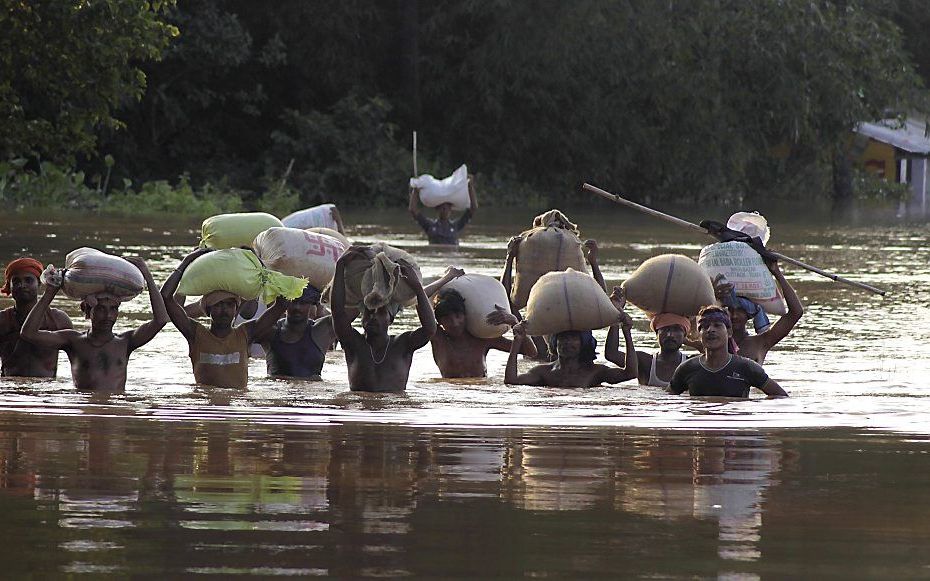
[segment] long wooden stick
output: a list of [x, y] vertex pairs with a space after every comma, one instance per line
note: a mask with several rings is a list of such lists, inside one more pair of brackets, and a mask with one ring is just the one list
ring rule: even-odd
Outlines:
[[418, 177], [417, 156], [417, 132], [413, 130], [413, 142], [412, 146], [413, 160], [413, 173], [414, 177]]
[[[666, 221], [707, 235], [712, 235], [708, 230], [698, 225], [625, 199], [585, 182], [583, 189], [617, 203]], [[850, 280], [776, 252], [769, 250], [772, 255], [779, 260], [810, 271], [835, 281], [859, 288], [884, 296], [887, 291], [859, 282]]]

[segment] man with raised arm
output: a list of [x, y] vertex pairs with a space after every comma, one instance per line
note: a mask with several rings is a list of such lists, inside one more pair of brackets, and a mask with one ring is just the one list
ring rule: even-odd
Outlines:
[[[0, 293], [12, 296], [15, 305], [0, 312], [0, 361], [2, 361], [2, 376], [41, 377], [55, 377], [57, 372], [58, 349], [40, 347], [22, 339], [20, 333], [26, 318], [38, 301], [38, 295], [43, 264], [30, 257], [15, 259], [7, 265], [4, 275], [5, 281]], [[40, 325], [40, 329], [51, 331], [73, 328], [70, 318], [61, 310], [49, 307]]]
[[321, 291], [309, 284], [304, 289], [301, 297], [287, 302], [285, 317], [277, 322], [262, 336], [256, 336], [255, 341], [263, 345], [268, 376], [280, 378], [319, 379], [325, 359], [326, 353], [336, 340], [331, 315], [316, 317], [320, 305]]
[[739, 354], [743, 357], [750, 359], [761, 365], [770, 350], [790, 333], [803, 315], [803, 306], [796, 292], [787, 280], [777, 262], [773, 260], [766, 260], [766, 264], [772, 273], [784, 296], [787, 304], [787, 313], [779, 318], [777, 322], [766, 329], [759, 329], [755, 335], [750, 335], [746, 328], [748, 321], [762, 311], [761, 307], [742, 297], [737, 297], [730, 284], [716, 285], [715, 291], [719, 300], [729, 308], [732, 327], [732, 336], [739, 348]]
[[132, 352], [152, 340], [155, 336], [168, 322], [168, 315], [160, 293], [145, 262], [139, 257], [131, 257], [126, 259], [140, 270], [146, 282], [152, 307], [153, 319], [137, 328], [117, 335], [112, 332], [119, 313], [120, 300], [106, 294], [86, 296], [81, 303], [81, 310], [90, 321], [90, 331], [80, 332], [72, 329], [44, 330], [40, 328], [48, 312], [49, 306], [61, 287], [47, 281], [45, 293], [26, 318], [21, 333], [23, 339], [46, 349], [64, 350], [69, 357], [74, 384], [77, 389], [116, 392], [123, 391], [126, 383], [128, 360]]
[[[457, 290], [441, 288], [447, 283], [465, 274], [463, 270], [450, 266], [442, 278], [426, 287], [427, 296], [435, 297], [433, 307], [439, 330], [430, 339], [434, 359], [443, 378], [458, 378], [487, 377], [486, 356], [491, 349], [509, 352], [513, 342], [503, 337], [487, 339], [473, 336], [466, 328], [466, 309], [465, 300]], [[507, 324], [512, 327], [519, 320], [507, 310], [505, 305], [496, 305], [495, 311], [485, 313], [487, 323], [491, 325]], [[524, 356], [534, 358], [538, 355], [533, 341], [525, 341], [522, 352]]]
[[166, 305], [168, 316], [187, 341], [195, 379], [197, 383], [218, 387], [243, 389], [247, 387], [248, 373], [249, 345], [258, 337], [264, 336], [284, 312], [286, 301], [280, 298], [256, 320], [248, 321], [234, 326], [233, 323], [242, 301], [241, 297], [225, 291], [214, 291], [201, 298], [201, 306], [212, 322], [208, 328], [189, 316], [185, 310], [174, 298], [184, 272], [191, 263], [202, 255], [208, 253], [210, 249], [198, 249], [184, 257], [177, 269], [172, 273], [163, 285], [161, 293]]
[[638, 366], [631, 334], [632, 320], [623, 310], [625, 303], [621, 288], [615, 287], [609, 299], [620, 312], [618, 322], [610, 326], [605, 347], [605, 358], [612, 362], [619, 360], [619, 332], [622, 327], [625, 343], [625, 364], [614, 367], [593, 363], [596, 357], [593, 336], [589, 332], [567, 331], [556, 334], [554, 339], [556, 360], [551, 363], [537, 365], [525, 374], [517, 374], [517, 357], [524, 341], [528, 341], [523, 322], [513, 327], [514, 337], [505, 373], [505, 383], [509, 384], [554, 387], [591, 387], [606, 383], [616, 384], [637, 377]]
[[400, 307], [392, 303], [373, 310], [361, 305], [361, 319], [364, 335], [353, 328], [346, 310], [345, 295], [345, 267], [351, 260], [368, 258], [368, 247], [351, 246], [337, 261], [331, 289], [331, 306], [334, 329], [344, 351], [347, 364], [350, 389], [356, 391], [396, 392], [405, 390], [414, 352], [427, 344], [437, 328], [432, 308], [417, 274], [411, 265], [404, 262], [400, 263], [401, 276], [417, 295], [417, 312], [421, 327], [395, 336], [388, 335], [389, 328]]
[[468, 188], [470, 205], [458, 219], [450, 220], [453, 207], [452, 203], [443, 203], [436, 207], [438, 219], [426, 218], [419, 209], [419, 188], [410, 188], [408, 209], [411, 215], [427, 235], [429, 243], [435, 245], [459, 245], [459, 234], [471, 220], [477, 208], [477, 202], [473, 175], [468, 175]]
[[761, 365], [750, 359], [734, 354], [730, 346], [732, 331], [730, 316], [725, 309], [715, 306], [707, 306], [702, 309], [698, 316], [698, 328], [704, 353], [681, 364], [673, 374], [669, 388], [670, 393], [677, 395], [686, 391], [693, 396], [711, 396], [741, 398], [747, 398], [751, 387], [756, 387], [771, 397], [787, 397], [787, 393], [773, 380], [768, 377]]

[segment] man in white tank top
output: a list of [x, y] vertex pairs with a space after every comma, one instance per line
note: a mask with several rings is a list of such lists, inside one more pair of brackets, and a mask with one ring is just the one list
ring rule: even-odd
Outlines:
[[661, 313], [652, 318], [650, 325], [651, 329], [656, 333], [660, 349], [654, 355], [637, 350], [639, 384], [667, 388], [674, 372], [678, 366], [689, 358], [681, 349], [685, 338], [690, 331], [691, 327], [690, 321], [684, 317], [670, 313]]

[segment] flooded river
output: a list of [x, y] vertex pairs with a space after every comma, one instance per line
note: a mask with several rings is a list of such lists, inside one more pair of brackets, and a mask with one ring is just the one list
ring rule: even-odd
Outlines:
[[[930, 228], [923, 226], [834, 226], [798, 213], [773, 217], [772, 247], [806, 262], [890, 290], [884, 299], [790, 267], [786, 269], [807, 310], [797, 329], [767, 356], [766, 371], [792, 395], [788, 400], [713, 401], [675, 397], [632, 383], [580, 391], [502, 386], [506, 353], [490, 353], [487, 381], [441, 381], [428, 347], [417, 353], [405, 394], [351, 394], [341, 350], [328, 354], [322, 383], [265, 380], [263, 360], [253, 361], [247, 392], [194, 386], [185, 341], [170, 323], [156, 339], [132, 355], [125, 394], [99, 395], [75, 393], [63, 355], [57, 381], [0, 380], [0, 530], [5, 574], [53, 577], [80, 574], [126, 576], [255, 575], [420, 576], [609, 576], [754, 578], [813, 577], [930, 578], [930, 447], [929, 328]], [[160, 283], [198, 238], [199, 223], [174, 219], [131, 220], [55, 214], [3, 217], [0, 257], [27, 253], [57, 265], [77, 246], [142, 255]], [[499, 275], [507, 239], [529, 225], [533, 213], [483, 209], [457, 250], [430, 249], [402, 212], [345, 212], [350, 238], [360, 241], [384, 240], [412, 252], [428, 280], [453, 264], [478, 273]], [[611, 206], [597, 211], [569, 211], [586, 236], [598, 239], [607, 284], [618, 284], [649, 256], [673, 251], [695, 257], [707, 241]], [[124, 305], [117, 331], [137, 324], [150, 313], [145, 295]], [[638, 349], [656, 349], [645, 318], [631, 307]], [[416, 324], [410, 308], [397, 321], [398, 332]], [[55, 301], [82, 325], [76, 302]]]

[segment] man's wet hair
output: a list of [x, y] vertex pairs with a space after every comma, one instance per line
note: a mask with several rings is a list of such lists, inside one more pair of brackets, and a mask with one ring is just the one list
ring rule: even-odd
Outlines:
[[455, 314], [465, 314], [465, 300], [459, 292], [453, 289], [441, 289], [434, 299], [434, 314], [437, 319]]
[[549, 350], [553, 354], [557, 354], [557, 345], [558, 337], [565, 334], [576, 334], [580, 337], [581, 345], [578, 358], [583, 363], [593, 363], [597, 357], [596, 348], [597, 342], [590, 331], [583, 332], [579, 331], [563, 331], [563, 332], [549, 336], [548, 343]]

